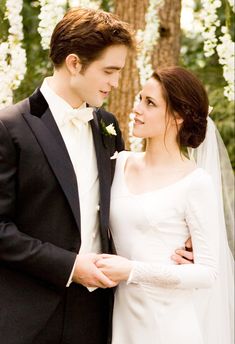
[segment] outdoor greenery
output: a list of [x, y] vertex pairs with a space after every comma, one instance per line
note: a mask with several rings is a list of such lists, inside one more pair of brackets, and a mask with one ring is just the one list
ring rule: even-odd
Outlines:
[[[203, 82], [209, 94], [210, 104], [213, 108], [212, 117], [216, 122], [221, 133], [228, 150], [233, 167], [235, 170], [235, 158], [234, 154], [235, 150], [234, 131], [234, 102], [230, 102], [225, 98], [223, 89], [226, 83], [224, 79], [222, 67], [219, 63], [217, 54], [207, 58], [203, 55], [203, 44], [202, 37], [199, 35], [192, 38], [186, 37], [182, 34], [182, 48], [180, 64], [196, 73]], [[14, 103], [26, 97], [34, 91], [42, 81], [44, 77], [52, 72], [52, 66], [48, 57], [48, 51], [42, 50], [40, 43], [40, 36], [37, 30], [39, 21], [38, 16], [40, 11], [40, 7], [38, 1], [24, 0], [23, 9], [22, 13], [23, 17], [24, 37], [23, 46], [26, 50], [27, 56], [27, 72], [20, 86], [14, 93]], [[234, 41], [235, 30], [234, 15], [228, 5], [228, 2], [224, 0], [223, 5], [219, 10], [219, 18], [221, 23], [227, 25]], [[0, 5], [0, 43], [7, 40], [8, 32], [8, 22], [5, 18], [5, 1], [1, 0]], [[110, 10], [110, 1], [102, 0], [102, 8], [106, 10]], [[196, 0], [197, 6], [196, 10], [200, 9], [200, 1]], [[220, 35], [220, 28], [218, 28], [216, 34]]]

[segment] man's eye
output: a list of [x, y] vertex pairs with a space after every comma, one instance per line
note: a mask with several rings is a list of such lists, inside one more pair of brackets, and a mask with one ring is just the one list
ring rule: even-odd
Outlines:
[[110, 75], [114, 72], [107, 70], [105, 72], [104, 70], [105, 74]]

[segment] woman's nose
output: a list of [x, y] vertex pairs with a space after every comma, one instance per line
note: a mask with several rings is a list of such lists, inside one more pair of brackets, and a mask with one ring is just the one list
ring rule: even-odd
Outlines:
[[138, 103], [134, 105], [133, 109], [133, 113], [135, 113], [141, 115], [143, 111], [142, 110], [141, 104], [139, 101]]

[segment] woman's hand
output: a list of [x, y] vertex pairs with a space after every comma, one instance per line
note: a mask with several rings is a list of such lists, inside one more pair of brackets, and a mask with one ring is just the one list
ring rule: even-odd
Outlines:
[[108, 278], [114, 282], [119, 283], [119, 282], [128, 280], [128, 278], [132, 268], [132, 262], [126, 258], [120, 256], [114, 255], [104, 254], [100, 254], [100, 259], [96, 261], [96, 265]]

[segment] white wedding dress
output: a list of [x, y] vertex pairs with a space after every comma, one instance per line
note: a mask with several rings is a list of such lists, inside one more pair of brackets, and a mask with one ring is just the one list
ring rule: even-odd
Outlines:
[[[129, 191], [125, 181], [124, 168], [127, 159], [130, 154], [142, 154], [130, 152], [121, 152], [117, 159], [116, 170], [111, 193], [111, 230], [117, 254], [126, 257], [135, 262], [127, 283], [123, 281], [116, 289], [113, 319], [113, 344], [214, 344], [213, 337], [205, 338], [205, 329], [206, 309], [212, 295], [218, 272], [217, 266], [219, 245], [219, 230], [216, 199], [211, 178], [203, 169], [197, 168], [181, 179], [167, 186], [152, 191], [139, 194], [134, 194]], [[170, 258], [176, 248], [182, 247], [190, 235], [193, 242], [195, 264], [177, 265]]]

